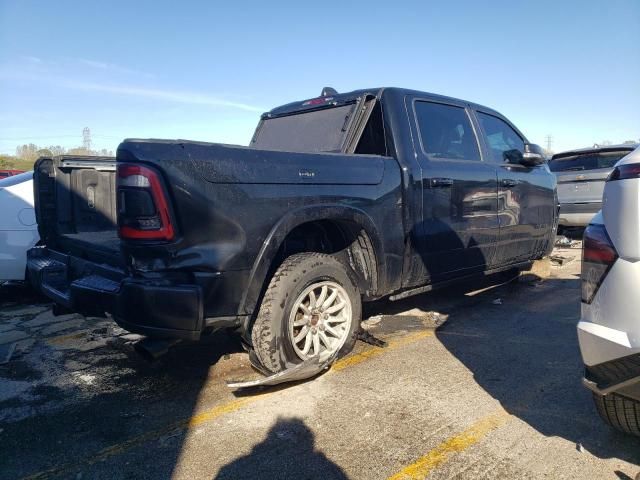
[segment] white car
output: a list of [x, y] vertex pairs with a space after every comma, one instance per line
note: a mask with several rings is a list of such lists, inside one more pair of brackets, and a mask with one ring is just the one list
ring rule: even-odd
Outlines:
[[4, 179], [0, 181], [0, 282], [11, 281], [24, 281], [26, 268], [26, 252], [38, 242], [39, 238], [34, 209], [33, 172], [26, 172]]
[[585, 370], [584, 384], [592, 391], [598, 411], [604, 420], [618, 430], [640, 436], [640, 297], [639, 293], [640, 287], [640, 147], [619, 161], [605, 183], [602, 210], [591, 221], [584, 234], [581, 282], [582, 289], [581, 319], [578, 325], [578, 337]]

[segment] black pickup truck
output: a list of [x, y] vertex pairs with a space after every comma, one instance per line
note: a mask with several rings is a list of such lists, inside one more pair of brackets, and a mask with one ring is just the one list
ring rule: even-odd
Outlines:
[[361, 303], [387, 296], [398, 299], [462, 279], [525, 267], [551, 250], [557, 226], [556, 182], [539, 149], [502, 115], [486, 107], [452, 98], [394, 87], [341, 93], [325, 88], [320, 97], [287, 104], [262, 115], [249, 147], [178, 140], [127, 139], [119, 145], [116, 159], [40, 158], [35, 165], [35, 200], [41, 244], [28, 252], [28, 273], [32, 283], [64, 309], [94, 315], [110, 314], [123, 328], [155, 338], [196, 340], [221, 328], [237, 328], [262, 365], [274, 373], [313, 356], [341, 355], [351, 350], [360, 327]]

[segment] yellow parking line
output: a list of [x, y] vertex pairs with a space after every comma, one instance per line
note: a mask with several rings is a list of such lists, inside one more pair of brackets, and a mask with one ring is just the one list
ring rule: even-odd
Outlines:
[[109, 446], [78, 462], [71, 462], [55, 466], [49, 469], [32, 474], [22, 478], [22, 480], [42, 480], [102, 461], [125, 452], [146, 442], [155, 440], [172, 432], [199, 425], [212, 421], [224, 415], [231, 413], [272, 394], [271, 392], [251, 397], [240, 398], [212, 408], [189, 418], [180, 420], [160, 428], [143, 433], [123, 442]]
[[[149, 431], [133, 437], [125, 441], [105, 448], [90, 456], [78, 462], [71, 462], [63, 464], [23, 477], [22, 480], [41, 480], [105, 460], [113, 456], [121, 454], [133, 448], [177, 430], [198, 426], [215, 420], [220, 417], [231, 413], [268, 396], [275, 394], [277, 392], [269, 392], [249, 397], [239, 398], [196, 414], [189, 418], [183, 419], [155, 430]], [[340, 371], [363, 362], [369, 358], [376, 357], [391, 349], [401, 347], [434, 335], [433, 331], [420, 331], [389, 341], [387, 348], [371, 348], [362, 352], [341, 359], [334, 363], [332, 370]]]
[[470, 427], [459, 434], [449, 438], [412, 464], [404, 468], [399, 472], [389, 478], [388, 480], [412, 480], [423, 479], [441, 464], [445, 463], [452, 454], [464, 451], [471, 446], [477, 443], [489, 433], [507, 422], [511, 415], [503, 409], [499, 410], [479, 420]]
[[379, 356], [383, 354], [390, 349], [395, 349], [415, 342], [421, 339], [434, 336], [434, 332], [430, 330], [425, 330], [406, 335], [393, 340], [389, 340], [386, 348], [371, 348], [356, 354], [345, 357], [335, 362], [330, 369], [333, 371], [340, 371], [363, 362], [368, 359]]

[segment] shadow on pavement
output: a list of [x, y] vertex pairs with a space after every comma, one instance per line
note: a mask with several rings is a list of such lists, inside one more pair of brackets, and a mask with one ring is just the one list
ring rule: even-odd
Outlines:
[[[580, 278], [537, 280], [524, 282], [515, 281], [468, 296], [470, 290], [479, 290], [508, 279], [503, 275], [503, 279], [491, 277], [478, 282], [449, 287], [431, 295], [423, 295], [394, 303], [382, 302], [371, 306], [371, 313], [391, 315], [416, 308], [425, 311], [435, 311], [448, 316], [447, 320], [436, 332], [437, 338], [473, 375], [476, 382], [509, 412], [547, 437], [560, 437], [574, 443], [599, 458], [618, 458], [634, 464], [640, 464], [640, 439], [617, 432], [606, 425], [597, 414], [590, 393], [581, 384], [583, 369], [577, 340], [576, 327], [580, 314]], [[495, 299], [500, 299], [503, 304], [493, 305]], [[393, 329], [393, 320], [386, 328]], [[478, 310], [474, 305], [483, 305]]]
[[290, 478], [295, 479], [344, 479], [348, 478], [341, 468], [330, 460], [321, 452], [315, 449], [314, 434], [304, 423], [301, 419], [295, 418], [287, 419], [279, 418], [269, 431], [265, 439], [254, 447], [248, 455], [241, 457], [222, 468], [213, 480], [228, 480], [245, 478], [260, 479]]
[[9, 308], [16, 306], [27, 304], [36, 304], [40, 305], [51, 304], [51, 301], [33, 289], [29, 284], [21, 282], [0, 282], [0, 309]]
[[[214, 405], [233, 397], [222, 385], [223, 379], [234, 376], [233, 366], [225, 367], [226, 355], [242, 351], [238, 339], [221, 332], [202, 343], [179, 345], [158, 363], [149, 364], [140, 358], [127, 345], [116, 345], [86, 353], [94, 359], [90, 371], [103, 382], [100, 391], [93, 385], [79, 385], [70, 390], [41, 392], [44, 398], [69, 396], [73, 399], [65, 408], [0, 425], [3, 453], [0, 457], [0, 471], [12, 479], [51, 469], [43, 478], [60, 476], [74, 478], [78, 472], [85, 478], [168, 478], [175, 473], [189, 430], [180, 422], [192, 416], [204, 399]], [[448, 321], [436, 331], [437, 338], [473, 374], [475, 381], [510, 413], [547, 437], [560, 437], [583, 447], [598, 458], [619, 458], [632, 463], [640, 463], [640, 440], [617, 433], [606, 426], [597, 415], [588, 392], [581, 385], [582, 368], [575, 329], [579, 314], [579, 280], [575, 278], [525, 282], [516, 281], [494, 287], [514, 277], [504, 274], [396, 302], [378, 302], [367, 306], [365, 317], [375, 314], [394, 315], [409, 310], [435, 311], [448, 316]], [[223, 467], [216, 478], [347, 478], [343, 471], [315, 449], [313, 433], [300, 419], [278, 419], [264, 439], [248, 454]], [[386, 330], [409, 328], [407, 322], [389, 320]], [[113, 356], [113, 348], [120, 349], [120, 356]], [[491, 304], [499, 297], [502, 304]]]
[[468, 308], [462, 316], [452, 312], [447, 323], [437, 331], [437, 336], [444, 346], [473, 373], [475, 381], [502, 404], [503, 408], [547, 437], [560, 437], [579, 445], [598, 458], [616, 457], [632, 463], [640, 463], [640, 440], [617, 432], [606, 425], [599, 417], [594, 407], [590, 393], [581, 384], [583, 369], [577, 341], [576, 325], [580, 315], [580, 279], [569, 279], [551, 279], [535, 287], [515, 282], [496, 291], [480, 294], [480, 298], [503, 296], [504, 304], [491, 307], [492, 312], [477, 313]]
[[[227, 390], [218, 386], [229, 371], [239, 368], [238, 361], [226, 361], [227, 355], [243, 351], [237, 336], [221, 333], [197, 344], [178, 345], [159, 361], [150, 364], [136, 353], [131, 345], [117, 342], [73, 357], [88, 364], [80, 370], [31, 390], [29, 395], [42, 397], [42, 402], [35, 401], [28, 407], [39, 409], [20, 421], [0, 422], [0, 441], [2, 445], [0, 459], [0, 478], [21, 478], [38, 473], [37, 478], [170, 478], [177, 464], [188, 429], [185, 422], [192, 416], [209, 384], [215, 384], [221, 395], [212, 395], [212, 402], [227, 400]], [[69, 362], [70, 351], [54, 352], [50, 362]], [[8, 375], [23, 362], [17, 361], [0, 369], [0, 376]], [[0, 410], [20, 406], [0, 401]]]

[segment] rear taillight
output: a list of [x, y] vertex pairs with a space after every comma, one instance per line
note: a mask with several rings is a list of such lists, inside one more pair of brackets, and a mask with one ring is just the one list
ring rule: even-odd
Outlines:
[[129, 164], [117, 164], [117, 182], [118, 224], [120, 237], [124, 239], [139, 240], [161, 240], [168, 241], [174, 238], [174, 229], [172, 224], [166, 192], [159, 174], [154, 170], [145, 166]]
[[640, 178], [640, 163], [636, 163], [634, 164], [626, 164], [615, 167], [608, 177], [606, 181], [614, 181], [635, 178]]
[[612, 266], [618, 257], [616, 250], [608, 235], [604, 225], [589, 225], [585, 230], [583, 240], [583, 250], [581, 280], [582, 294], [582, 301], [588, 304], [592, 302], [594, 297]]

